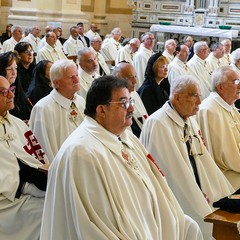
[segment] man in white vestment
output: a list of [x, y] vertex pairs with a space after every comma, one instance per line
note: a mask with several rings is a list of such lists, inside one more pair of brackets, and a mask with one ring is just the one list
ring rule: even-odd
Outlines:
[[102, 40], [101, 37], [95, 36], [91, 38], [90, 43], [90, 50], [95, 54], [97, 62], [98, 62], [97, 73], [100, 76], [105, 75], [109, 75], [110, 73], [110, 69], [101, 53]]
[[50, 67], [50, 78], [54, 88], [49, 95], [39, 100], [32, 110], [29, 122], [30, 127], [34, 133], [39, 139], [38, 139], [48, 158], [51, 162], [65, 140], [79, 125], [82, 121], [84, 117], [83, 113], [85, 105], [85, 100], [76, 93], [80, 88], [80, 82], [76, 65], [72, 60], [58, 60]]
[[70, 35], [68, 39], [64, 42], [63, 47], [64, 53], [68, 56], [77, 56], [78, 51], [84, 48], [83, 42], [78, 39], [79, 35], [77, 26], [72, 26], [70, 29]]
[[133, 122], [131, 126], [132, 131], [138, 138], [140, 135], [141, 131], [143, 123], [144, 123], [148, 116], [147, 111], [139, 95], [135, 89], [136, 83], [137, 83], [137, 79], [136, 72], [133, 66], [130, 63], [120, 62], [114, 69], [112, 73], [113, 76], [124, 79], [128, 81], [128, 87], [131, 97], [131, 98], [135, 100], [133, 116]]
[[78, 52], [78, 59], [79, 63], [78, 72], [81, 84], [81, 87], [79, 91], [77, 93], [85, 99], [86, 99], [87, 92], [91, 85], [94, 80], [100, 76], [100, 75], [97, 74], [98, 65], [97, 58], [94, 52], [88, 48], [84, 48]]
[[40, 30], [39, 26], [34, 26], [31, 31], [32, 32], [27, 35], [29, 36], [27, 36], [21, 41], [26, 42], [27, 42], [31, 44], [32, 48], [34, 51], [34, 53], [37, 53], [38, 51], [38, 45], [41, 40], [39, 37], [41, 32], [41, 28]]
[[151, 157], [136, 137], [127, 129], [132, 123], [132, 118], [134, 101], [131, 99], [127, 82], [112, 76], [104, 76], [95, 80], [88, 92], [85, 110], [86, 117], [79, 127], [72, 133], [62, 146], [50, 168], [41, 232], [41, 240], [64, 240], [68, 239], [115, 240], [119, 239], [128, 240], [192, 240], [203, 239], [199, 228], [195, 221], [184, 214], [167, 184], [164, 176]]
[[169, 63], [171, 63], [172, 62], [174, 58], [174, 54], [176, 50], [176, 41], [173, 39], [170, 39], [166, 40], [166, 41], [164, 45], [164, 50], [162, 54], [162, 55], [166, 57]]
[[24, 122], [10, 114], [8, 111], [14, 108], [14, 93], [15, 87], [11, 86], [6, 78], [0, 76], [0, 162], [1, 166], [0, 171], [0, 240], [14, 240], [18, 239], [31, 240], [38, 240], [40, 235], [40, 229], [45, 193], [47, 182], [47, 174], [40, 169], [46, 168], [47, 171], [48, 160], [36, 138]]
[[224, 45], [224, 55], [221, 60], [222, 60], [224, 66], [227, 66], [231, 64], [231, 45], [232, 43], [230, 39], [225, 39], [220, 42]]
[[42, 60], [48, 60], [52, 62], [54, 62], [61, 59], [67, 59], [62, 49], [56, 46], [56, 44], [57, 38], [55, 33], [53, 32], [48, 32], [46, 35], [46, 43], [39, 51], [37, 57], [37, 62], [39, 62]]
[[10, 51], [14, 51], [14, 49], [16, 45], [22, 38], [22, 34], [23, 32], [21, 26], [15, 25], [14, 24], [11, 28], [11, 32], [12, 36], [11, 38], [5, 41], [4, 42], [2, 48], [2, 52], [4, 53]]
[[153, 53], [153, 48], [155, 43], [155, 39], [153, 34], [151, 32], [147, 32], [142, 35], [141, 36], [141, 44], [139, 49], [133, 58], [133, 65], [136, 71], [137, 75], [138, 82], [136, 86], [136, 91], [141, 86], [144, 80], [145, 71], [146, 69], [147, 63], [149, 59]]
[[38, 44], [38, 52], [46, 43], [46, 34], [51, 31], [53, 31], [53, 30], [52, 26], [46, 26], [45, 29], [45, 34], [42, 38], [40, 42]]
[[120, 62], [124, 61], [128, 62], [133, 65], [133, 58], [136, 53], [138, 50], [140, 46], [140, 40], [137, 38], [132, 38], [129, 42], [128, 44], [127, 44], [118, 51], [117, 57], [115, 62], [116, 62], [117, 65]]
[[122, 47], [122, 46], [119, 41], [120, 41], [122, 34], [122, 33], [121, 29], [117, 27], [118, 28], [114, 28], [111, 32], [111, 36], [106, 44], [103, 44], [102, 49], [102, 53], [106, 61], [114, 61], [115, 65], [116, 63], [116, 61], [118, 52]]
[[183, 75], [187, 75], [192, 74], [191, 70], [189, 69], [187, 65], [187, 61], [189, 54], [189, 47], [184, 44], [179, 44], [176, 48], [176, 55], [174, 59], [168, 66], [169, 69], [168, 74], [168, 79], [171, 86], [171, 81], [172, 81], [177, 77]]
[[240, 98], [240, 76], [239, 72], [235, 71], [233, 67], [229, 66], [225, 66], [216, 70], [212, 74], [212, 91], [209, 97], [204, 100], [200, 106], [200, 109], [197, 118], [199, 124], [207, 147], [210, 153], [217, 164], [232, 185], [236, 190], [240, 188], [240, 116], [234, 104], [236, 100]]
[[194, 44], [194, 56], [187, 62], [187, 66], [189, 67], [191, 71], [194, 75], [199, 81], [199, 85], [201, 90], [201, 100], [202, 100], [209, 96], [211, 89], [211, 71], [206, 61], [206, 59], [208, 56], [210, 52], [207, 42], [203, 41], [199, 41]]
[[206, 61], [210, 70], [211, 73], [216, 69], [220, 67], [224, 66], [223, 58], [224, 54], [224, 45], [222, 43], [218, 42], [212, 45], [212, 51], [206, 59]]
[[170, 100], [163, 105], [163, 107], [148, 117], [143, 126], [140, 140], [156, 161], [159, 166], [164, 172], [169, 185], [176, 197], [184, 212], [197, 221], [203, 233], [205, 240], [212, 240], [212, 229], [210, 223], [204, 223], [204, 217], [213, 211], [212, 203], [234, 192], [234, 190], [230, 184], [214, 162], [204, 145], [199, 127], [192, 116], [197, 113], [199, 104], [201, 103], [200, 96], [200, 89], [196, 79], [191, 75], [177, 77], [172, 83], [170, 93]]
[[90, 39], [95, 36], [101, 37], [100, 36], [98, 32], [97, 33], [98, 29], [98, 28], [96, 24], [92, 24], [91, 23], [90, 28], [86, 33], [85, 35]]

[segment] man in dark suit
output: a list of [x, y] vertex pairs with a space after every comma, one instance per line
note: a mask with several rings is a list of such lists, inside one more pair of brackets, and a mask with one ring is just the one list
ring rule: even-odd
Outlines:
[[82, 22], [80, 22], [77, 24], [79, 35], [78, 39], [83, 42], [84, 47], [90, 47], [90, 42], [89, 38], [84, 35], [84, 26]]

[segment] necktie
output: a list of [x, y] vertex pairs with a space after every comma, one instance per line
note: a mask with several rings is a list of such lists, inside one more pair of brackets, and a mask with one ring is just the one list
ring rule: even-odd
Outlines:
[[231, 63], [231, 62], [229, 54], [227, 54], [227, 59], [229, 66]]
[[184, 68], [187, 72], [188, 70], [188, 68], [186, 63], [184, 63]]
[[188, 127], [189, 126], [185, 123], [183, 130], [184, 134], [184, 138], [186, 145], [187, 149], [190, 162], [194, 173], [195, 179], [200, 189], [201, 189], [200, 181], [197, 169], [196, 163], [194, 157], [193, 155], [192, 157], [191, 150], [191, 144], [190, 146], [191, 136], [189, 134]]
[[72, 120], [76, 120], [76, 119], [78, 115], [77, 111], [75, 110], [76, 106], [74, 102], [72, 102], [71, 105], [71, 110], [70, 115]]

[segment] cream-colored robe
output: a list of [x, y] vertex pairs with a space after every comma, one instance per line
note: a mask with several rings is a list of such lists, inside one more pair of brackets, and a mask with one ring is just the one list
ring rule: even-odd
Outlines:
[[[196, 163], [202, 191], [201, 191], [196, 182], [189, 158], [186, 145], [183, 134], [184, 121], [176, 111], [166, 102], [161, 109], [149, 116], [143, 126], [140, 139], [146, 148], [156, 161], [159, 166], [164, 172], [169, 185], [184, 211], [187, 214], [197, 221], [203, 232], [205, 240], [211, 239], [212, 232], [209, 223], [204, 223], [203, 219], [207, 215], [212, 212], [213, 208], [211, 207], [213, 202], [234, 192], [233, 188], [221, 172], [208, 152], [201, 139], [201, 136], [199, 128], [195, 120], [191, 116], [186, 122], [189, 127], [190, 134], [192, 138], [192, 149], [194, 153], [204, 155], [195, 155], [194, 158]], [[203, 194], [206, 194], [210, 201], [210, 204], [208, 204]]]
[[200, 127], [208, 149], [214, 160], [236, 190], [240, 188], [240, 117], [239, 113], [235, 107], [228, 104], [215, 92], [212, 92], [208, 98], [207, 98], [201, 103], [199, 112], [197, 115], [197, 119]]
[[[166, 182], [164, 177], [144, 148], [133, 134], [127, 130], [121, 135], [123, 144], [119, 141], [117, 136], [109, 132], [90, 117], [86, 117], [80, 126], [64, 143], [50, 167], [48, 184], [41, 231], [41, 240], [96, 240], [147, 240], [192, 240], [203, 239], [196, 223], [190, 218], [185, 216]], [[128, 160], [123, 158], [121, 148], [128, 154]]]

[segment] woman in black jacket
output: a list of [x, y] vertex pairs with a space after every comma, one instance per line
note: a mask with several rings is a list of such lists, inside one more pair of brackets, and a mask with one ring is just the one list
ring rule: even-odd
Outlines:
[[166, 57], [164, 56], [159, 52], [152, 55], [148, 61], [145, 73], [145, 79], [142, 85], [138, 90], [138, 92], [149, 115], [151, 114], [163, 106], [164, 103], [169, 99], [170, 87], [167, 77], [168, 71], [168, 61]]

